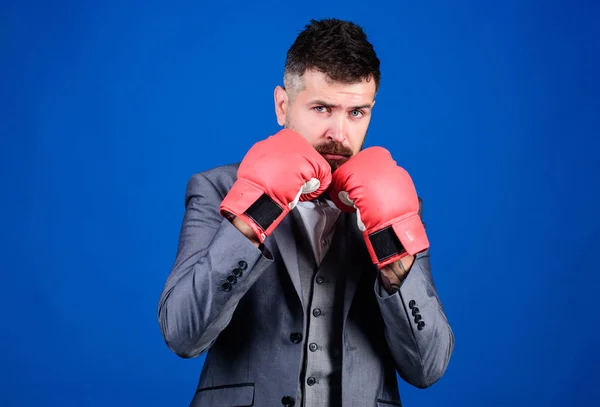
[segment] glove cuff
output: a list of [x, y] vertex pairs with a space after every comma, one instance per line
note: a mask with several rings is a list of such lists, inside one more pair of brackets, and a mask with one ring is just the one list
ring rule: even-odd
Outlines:
[[251, 227], [262, 244], [289, 211], [287, 206], [282, 205], [269, 196], [261, 187], [247, 180], [238, 179], [234, 184], [220, 206], [220, 214], [230, 219], [234, 217], [238, 217]]
[[363, 234], [369, 253], [374, 264], [381, 268], [398, 260], [408, 255], [414, 255], [428, 248], [429, 242], [422, 222], [418, 214], [412, 213], [391, 222], [386, 226], [377, 230], [364, 231]]

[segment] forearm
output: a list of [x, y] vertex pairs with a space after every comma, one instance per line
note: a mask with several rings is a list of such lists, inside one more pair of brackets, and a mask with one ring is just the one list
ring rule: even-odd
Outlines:
[[227, 221], [223, 221], [207, 250], [195, 251], [193, 242], [184, 242], [175, 265], [162, 293], [159, 304], [159, 323], [164, 339], [171, 350], [182, 357], [195, 357], [202, 353], [228, 324], [239, 301], [270, 263], [268, 259]]
[[415, 260], [415, 255], [408, 255], [387, 266], [383, 267], [380, 271], [381, 282], [386, 292], [390, 295], [397, 291], [407, 276]]
[[252, 284], [256, 281], [271, 260], [267, 259], [262, 251], [255, 246], [235, 227], [220, 214], [218, 205], [223, 199], [224, 191], [217, 189], [213, 183], [202, 174], [197, 174], [190, 178], [186, 189], [185, 212], [180, 234], [176, 259], [160, 296], [158, 307], [158, 320], [163, 337], [168, 346], [173, 352], [182, 357], [195, 357], [202, 353], [228, 324], [239, 301]]
[[375, 288], [378, 301], [385, 325], [385, 336], [397, 366], [399, 375], [410, 384], [420, 388], [424, 388], [430, 386], [441, 378], [447, 368], [454, 345], [454, 337], [431, 278], [428, 253], [424, 253], [417, 256], [397, 291], [390, 295], [381, 292], [377, 281]]
[[242, 234], [248, 238], [255, 247], [259, 247], [260, 243], [251, 227], [249, 226], [239, 218], [235, 217], [231, 222]]

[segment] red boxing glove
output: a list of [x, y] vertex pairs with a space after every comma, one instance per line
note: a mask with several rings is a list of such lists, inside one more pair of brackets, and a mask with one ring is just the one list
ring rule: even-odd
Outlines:
[[429, 248], [429, 242], [422, 222], [419, 215], [419, 200], [412, 179], [406, 170], [396, 164], [391, 155], [386, 149], [379, 147], [370, 147], [360, 152], [343, 164], [334, 172], [329, 192], [331, 198], [339, 209], [348, 212], [356, 211], [359, 228], [363, 233], [368, 250], [374, 264], [381, 268], [407, 255], [412, 255]]
[[237, 171], [237, 179], [220, 205], [220, 213], [230, 219], [238, 217], [251, 227], [261, 244], [290, 211], [301, 201], [314, 199], [326, 190], [331, 182], [331, 167], [312, 145], [296, 132], [284, 128], [276, 134], [254, 144], [244, 157]]

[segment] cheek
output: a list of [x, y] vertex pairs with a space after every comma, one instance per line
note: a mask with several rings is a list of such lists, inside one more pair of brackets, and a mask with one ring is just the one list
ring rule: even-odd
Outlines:
[[316, 119], [314, 115], [306, 114], [296, 114], [293, 119], [293, 125], [298, 132], [313, 145], [319, 144], [320, 141], [326, 133], [327, 128], [323, 121]]
[[362, 145], [365, 139], [366, 133], [366, 128], [364, 128], [361, 125], [360, 128], [352, 129], [354, 130], [348, 137], [348, 141], [352, 150], [355, 154], [359, 152]]

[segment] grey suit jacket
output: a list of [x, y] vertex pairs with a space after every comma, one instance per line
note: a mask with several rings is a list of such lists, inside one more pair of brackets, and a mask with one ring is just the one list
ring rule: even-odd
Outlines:
[[[185, 198], [185, 213], [181, 229], [176, 259], [161, 294], [158, 307], [159, 325], [167, 346], [181, 358], [195, 358], [208, 350], [197, 388], [191, 402], [191, 407], [264, 406], [294, 406], [299, 386], [302, 363], [303, 332], [305, 327], [296, 244], [292, 216], [287, 216], [267, 239], [261, 251], [219, 214], [219, 205], [236, 179], [238, 164], [219, 167], [192, 176], [188, 183]], [[362, 235], [357, 227], [355, 214], [342, 213], [346, 234], [336, 242], [344, 245], [344, 256], [338, 259], [340, 272], [345, 277], [342, 341], [342, 407], [401, 406], [396, 373], [405, 381], [419, 388], [426, 388], [439, 380], [447, 368], [454, 345], [454, 337], [444, 312], [430, 273], [429, 251], [420, 253], [398, 292], [391, 295], [382, 293], [375, 266], [371, 262]]]

